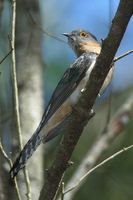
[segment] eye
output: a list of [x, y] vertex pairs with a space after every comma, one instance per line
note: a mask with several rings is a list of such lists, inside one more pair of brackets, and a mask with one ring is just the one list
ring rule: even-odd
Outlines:
[[87, 37], [89, 35], [85, 32], [80, 32], [80, 37]]

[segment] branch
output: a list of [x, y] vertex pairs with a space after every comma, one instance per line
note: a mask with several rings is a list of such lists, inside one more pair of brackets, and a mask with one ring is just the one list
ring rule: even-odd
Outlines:
[[[83, 93], [76, 106], [76, 109], [80, 111], [78, 112], [73, 111], [70, 122], [66, 130], [68, 131], [59, 147], [57, 154], [53, 163], [49, 170], [47, 171], [46, 176], [45, 182], [41, 191], [40, 195], [39, 200], [51, 200], [55, 199], [58, 189], [60, 185], [61, 179], [65, 171], [69, 165], [69, 160], [78, 141], [81, 135], [84, 128], [88, 121], [88, 114], [90, 112], [102, 85], [109, 71], [114, 57], [124, 34], [129, 21], [133, 13], [133, 0], [121, 0], [116, 14], [114, 20], [113, 20], [111, 29], [108, 36], [103, 43], [101, 52], [98, 58], [93, 71], [92, 72], [89, 80], [87, 84], [86, 91]], [[88, 58], [87, 54], [83, 54], [79, 59], [78, 58], [75, 64], [81, 67], [88, 64]]]
[[74, 186], [66, 191], [64, 194], [65, 194], [72, 191], [73, 190], [83, 181], [84, 181], [85, 178], [90, 174], [100, 167], [106, 163], [110, 161], [124, 152], [129, 150], [133, 148], [133, 143], [132, 145], [125, 147], [119, 151], [118, 151], [114, 154], [109, 157], [101, 162], [97, 165], [91, 169], [85, 174], [83, 174], [85, 175], [81, 177], [79, 182]]
[[[13, 163], [12, 162], [11, 160], [6, 153], [2, 145], [1, 140], [0, 141], [0, 151], [5, 159], [9, 165], [11, 167]], [[15, 189], [17, 197], [18, 200], [21, 200], [20, 194], [18, 186], [16, 179], [15, 177], [14, 181], [15, 185]]]
[[[16, 68], [16, 64], [15, 47], [15, 38], [16, 22], [16, 0], [12, 0], [12, 34], [11, 41], [12, 57], [12, 74], [13, 90], [14, 107], [14, 111], [16, 126], [16, 132], [18, 133], [18, 137], [20, 149], [21, 151], [23, 147], [22, 140], [21, 130], [20, 123], [19, 106], [18, 95], [17, 78]], [[30, 183], [28, 173], [25, 167], [24, 169], [24, 173], [25, 179], [27, 190], [27, 199], [30, 200], [31, 200], [31, 194]]]
[[124, 129], [127, 126], [133, 115], [133, 111], [132, 113], [133, 107], [133, 92], [128, 99], [120, 108], [117, 112], [112, 118], [110, 122], [108, 124], [106, 128], [106, 132], [105, 132], [101, 135], [97, 139], [94, 143], [91, 149], [90, 149], [85, 157], [74, 174], [69, 181], [66, 186], [67, 189], [66, 190], [64, 193], [64, 195], [69, 192], [71, 191], [72, 192], [66, 195], [68, 196], [65, 196], [65, 200], [73, 199], [73, 197], [79, 188], [78, 186], [84, 183], [82, 177], [87, 172], [94, 166], [101, 157], [103, 154], [109, 147], [114, 140]]
[[11, 54], [12, 50], [11, 48], [10, 50], [4, 57], [3, 59], [2, 57], [2, 60], [0, 62], [1, 65], [10, 54]]
[[133, 53], [133, 50], [129, 51], [120, 56], [115, 58], [113, 61], [114, 63], [128, 55], [132, 53]]
[[33, 16], [31, 12], [27, 9], [26, 10], [26, 7], [24, 11], [26, 12], [27, 19], [40, 31], [44, 34], [56, 40], [65, 44], [67, 44], [67, 42], [66, 42], [60, 38], [51, 33], [47, 31], [38, 24], [38, 21], [37, 23]]

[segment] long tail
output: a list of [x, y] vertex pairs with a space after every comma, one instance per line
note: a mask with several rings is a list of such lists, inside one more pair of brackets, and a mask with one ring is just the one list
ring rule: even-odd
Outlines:
[[23, 149], [20, 153], [13, 165], [13, 166], [10, 171], [11, 178], [14, 178], [20, 170], [21, 169], [25, 167], [27, 161], [32, 155], [40, 144], [41, 142], [45, 143], [48, 142], [58, 135], [61, 131], [62, 133], [62, 128], [66, 128], [65, 127], [69, 121], [70, 120], [69, 115], [68, 117], [64, 119], [61, 123], [54, 128], [45, 135], [42, 136], [41, 131], [42, 127], [42, 123], [41, 123], [35, 132], [26, 144]]
[[27, 161], [32, 155], [37, 148], [40, 144], [42, 140], [42, 136], [41, 138], [39, 133], [40, 131], [40, 129], [37, 129], [36, 131], [29, 140], [24, 147], [17, 158], [12, 167], [10, 171], [11, 178], [14, 178], [16, 176], [20, 169], [23, 169], [21, 168], [25, 167]]

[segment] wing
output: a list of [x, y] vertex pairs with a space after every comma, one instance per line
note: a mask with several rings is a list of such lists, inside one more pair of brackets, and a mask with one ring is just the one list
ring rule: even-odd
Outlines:
[[[55, 90], [47, 107], [43, 116], [41, 124], [44, 125], [51, 117], [57, 110], [65, 101], [72, 93], [76, 88], [80, 82], [84, 77], [86, 73], [86, 72], [91, 65], [94, 60], [96, 60], [96, 54], [88, 55], [90, 54], [84, 55], [88, 58], [86, 60], [86, 64], [83, 62], [85, 62], [83, 58], [85, 57], [81, 56], [72, 66], [73, 67], [68, 68], [59, 82]], [[78, 64], [79, 63], [81, 64]]]

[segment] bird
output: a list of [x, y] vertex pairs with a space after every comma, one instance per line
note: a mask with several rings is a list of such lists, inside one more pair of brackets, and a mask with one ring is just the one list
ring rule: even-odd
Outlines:
[[[72, 113], [73, 107], [76, 103], [81, 95], [82, 91], [84, 90], [92, 70], [95, 64], [97, 57], [101, 51], [101, 44], [93, 34], [85, 30], [81, 29], [77, 29], [69, 33], [62, 33], [66, 38], [67, 36], [68, 44], [72, 49], [75, 53], [77, 57], [83, 56], [81, 54], [87, 53], [89, 56], [89, 65], [83, 67], [77, 67], [77, 65], [72, 65], [66, 70], [61, 79], [57, 85], [45, 110], [41, 120], [37, 128], [34, 133], [25, 145], [16, 159], [10, 171], [10, 175], [12, 179], [16, 176], [21, 169], [24, 168], [28, 160], [36, 150], [37, 148], [42, 142], [45, 143], [49, 141], [58, 135], [60, 131], [59, 130], [70, 115]], [[112, 66], [102, 86], [101, 91], [105, 90], [109, 84], [112, 78], [113, 74], [113, 68]]]

